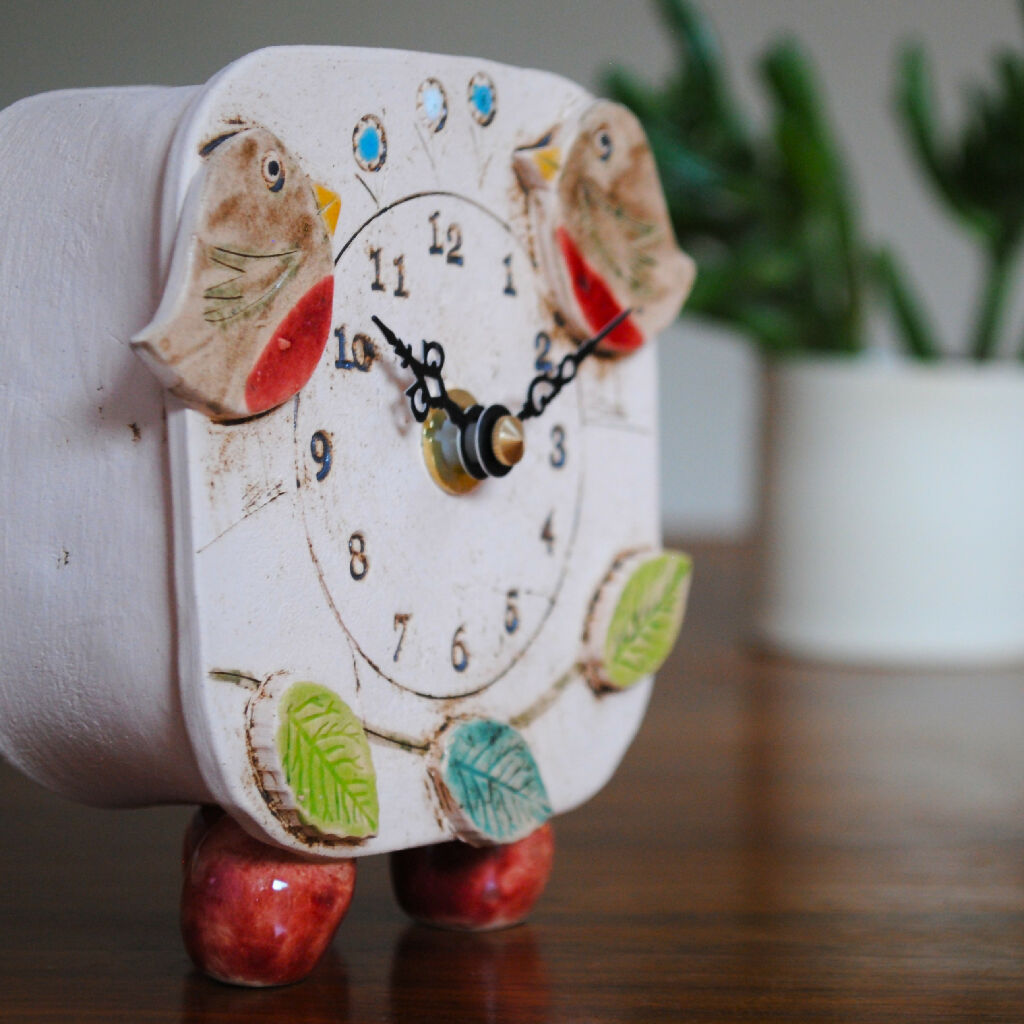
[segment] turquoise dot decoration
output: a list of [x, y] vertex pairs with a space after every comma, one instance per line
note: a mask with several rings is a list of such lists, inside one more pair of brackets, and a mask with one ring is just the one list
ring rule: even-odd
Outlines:
[[468, 91], [470, 111], [475, 120], [482, 126], [487, 126], [492, 122], [497, 110], [497, 94], [495, 85], [492, 79], [485, 72], [478, 72], [470, 81]]
[[387, 152], [386, 135], [382, 124], [376, 116], [367, 113], [360, 120], [353, 131], [353, 149], [356, 161], [362, 169], [371, 172], [379, 170], [385, 161]]
[[428, 78], [420, 85], [417, 98], [419, 112], [432, 132], [440, 132], [446, 124], [448, 113], [448, 107], [447, 96], [442, 84], [435, 78]]

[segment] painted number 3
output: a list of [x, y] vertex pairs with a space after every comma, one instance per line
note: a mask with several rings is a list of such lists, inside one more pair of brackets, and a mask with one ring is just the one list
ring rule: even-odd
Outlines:
[[564, 428], [559, 425], [552, 427], [550, 435], [552, 446], [549, 458], [550, 465], [557, 469], [561, 469], [566, 463], [567, 455], [565, 443], [566, 441], [566, 436]]

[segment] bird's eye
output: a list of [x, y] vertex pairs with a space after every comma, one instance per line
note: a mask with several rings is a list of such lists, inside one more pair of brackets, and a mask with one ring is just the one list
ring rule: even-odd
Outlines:
[[261, 167], [262, 176], [269, 190], [273, 192], [279, 192], [284, 185], [285, 173], [283, 162], [276, 151], [271, 150], [264, 155]]
[[596, 132], [595, 139], [599, 156], [602, 161], [607, 161], [611, 157], [613, 150], [613, 144], [611, 136], [607, 128], [601, 128]]

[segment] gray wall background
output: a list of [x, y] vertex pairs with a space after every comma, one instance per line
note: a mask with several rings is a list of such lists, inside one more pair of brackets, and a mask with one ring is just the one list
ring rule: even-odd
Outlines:
[[[560, 4], [545, 0], [392, 0], [374, 5], [347, 0], [220, 2], [205, 0], [2, 0], [0, 106], [48, 89], [123, 84], [197, 84], [236, 57], [264, 45], [294, 43], [381, 46], [471, 54], [555, 71], [595, 88], [604, 69], [619, 62], [658, 80], [670, 70], [672, 53], [650, 4], [641, 0], [582, 0]], [[1000, 45], [1024, 46], [1024, 35], [1013, 0], [703, 0], [721, 34], [740, 91], [753, 118], [763, 112], [750, 66], [767, 42], [782, 33], [796, 33], [817, 60], [839, 131], [852, 166], [869, 232], [891, 241], [907, 262], [951, 350], [965, 334], [979, 271], [973, 250], [938, 211], [911, 172], [888, 113], [897, 44], [912, 35], [925, 41], [932, 55], [945, 114], [956, 116], [963, 82], [987, 76], [986, 58]], [[669, 532], [691, 536], [738, 536], [748, 531], [755, 519], [759, 362], [742, 341], [687, 319], [662, 346], [663, 478], [665, 523]], [[889, 342], [881, 324], [877, 341], [883, 350]], [[1020, 327], [1024, 311], [1019, 303], [1014, 320]]]

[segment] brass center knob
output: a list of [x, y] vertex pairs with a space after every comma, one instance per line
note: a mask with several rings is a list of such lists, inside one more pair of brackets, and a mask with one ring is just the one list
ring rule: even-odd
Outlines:
[[505, 466], [511, 467], [517, 464], [522, 458], [525, 450], [523, 425], [519, 419], [512, 415], [503, 415], [498, 419], [492, 431], [491, 441], [492, 449], [496, 458]]

